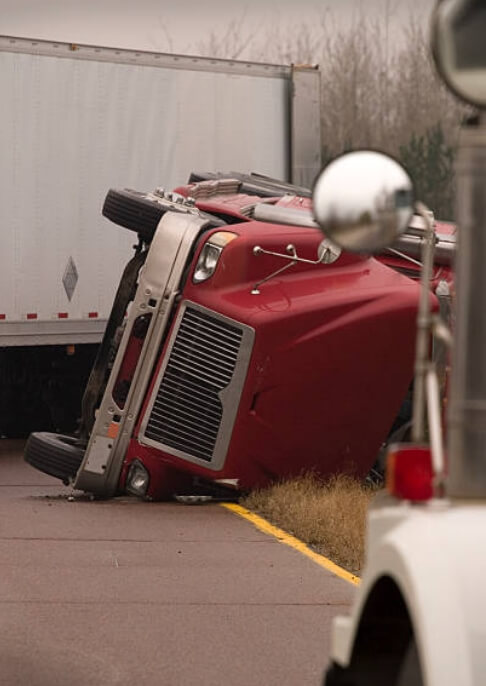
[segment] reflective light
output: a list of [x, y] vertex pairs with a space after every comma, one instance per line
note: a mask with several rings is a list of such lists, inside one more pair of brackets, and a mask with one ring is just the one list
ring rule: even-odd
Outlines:
[[434, 477], [431, 454], [429, 446], [405, 444], [396, 444], [389, 447], [386, 466], [386, 487], [389, 493], [398, 498], [420, 502], [433, 498], [433, 481]]
[[140, 497], [144, 497], [147, 493], [150, 481], [150, 476], [148, 471], [140, 461], [136, 459], [131, 463], [129, 470], [126, 483], [126, 488], [127, 492]]
[[237, 237], [237, 234], [226, 231], [221, 231], [212, 235], [205, 244], [198, 259], [193, 278], [193, 283], [200, 283], [210, 278], [214, 273], [223, 250], [225, 246]]

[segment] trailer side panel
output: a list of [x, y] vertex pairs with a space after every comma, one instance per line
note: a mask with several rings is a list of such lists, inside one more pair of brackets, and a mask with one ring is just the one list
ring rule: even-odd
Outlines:
[[0, 345], [29, 345], [91, 342], [101, 335], [121, 271], [137, 237], [101, 218], [100, 209], [108, 187], [130, 187], [146, 191], [162, 184], [172, 188], [184, 182], [193, 168], [235, 169], [258, 172], [281, 178], [289, 177], [289, 114], [288, 79], [275, 69], [267, 76], [222, 68], [220, 64], [212, 72], [206, 62], [183, 60], [183, 67], [155, 66], [141, 55], [139, 61], [114, 60], [114, 51], [101, 49], [79, 59], [77, 51], [59, 53], [42, 43], [42, 54], [20, 50], [18, 40], [14, 51], [0, 50], [0, 84], [3, 104], [0, 119], [0, 168], [2, 249], [0, 256]]

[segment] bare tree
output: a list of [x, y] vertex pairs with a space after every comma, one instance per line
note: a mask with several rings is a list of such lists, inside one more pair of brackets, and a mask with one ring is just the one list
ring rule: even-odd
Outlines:
[[230, 21], [224, 30], [214, 30], [204, 39], [197, 42], [195, 47], [197, 54], [209, 57], [229, 59], [237, 59], [241, 58], [255, 40], [255, 36], [258, 32], [250, 27], [246, 23], [246, 9], [240, 15], [240, 16]]
[[409, 170], [423, 179], [421, 186], [438, 207], [438, 212], [451, 212], [453, 188], [452, 163], [461, 119], [467, 110], [447, 90], [437, 75], [430, 56], [429, 42], [420, 19], [411, 15], [400, 36], [391, 29], [391, 16], [398, 0], [384, 0], [384, 7], [379, 19], [370, 18], [362, 7], [352, 15], [345, 26], [338, 24], [332, 12], [326, 10], [317, 22], [304, 21], [291, 25], [277, 21], [272, 29], [263, 33], [246, 26], [244, 13], [221, 33], [213, 33], [198, 45], [199, 54], [229, 58], [243, 57], [266, 62], [316, 64], [320, 65], [322, 102], [321, 123], [324, 160], [350, 149], [361, 147], [379, 148], [416, 166]]

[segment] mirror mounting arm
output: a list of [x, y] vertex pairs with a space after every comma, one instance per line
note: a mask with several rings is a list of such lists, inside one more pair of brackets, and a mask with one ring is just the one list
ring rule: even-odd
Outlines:
[[280, 253], [267, 250], [258, 245], [253, 247], [253, 254], [256, 256], [263, 255], [268, 255], [285, 259], [290, 261], [288, 264], [276, 271], [257, 283], [250, 293], [256, 295], [260, 293], [259, 286], [299, 262], [313, 265], [326, 264], [331, 264], [338, 259], [341, 253], [341, 249], [325, 238], [319, 246], [318, 256], [318, 260], [312, 260], [298, 256], [294, 244], [288, 244], [286, 248], [286, 253]]
[[288, 254], [284, 254], [266, 250], [259, 246], [254, 246], [253, 251], [253, 255], [258, 256], [264, 254], [282, 258], [290, 261], [290, 262], [255, 284], [251, 292], [252, 295], [259, 295], [260, 293], [259, 287], [274, 277], [285, 271], [294, 265], [299, 261], [308, 261], [298, 257], [296, 251], [294, 244], [289, 244], [286, 249]]
[[425, 441], [425, 417], [427, 415], [433, 465], [436, 483], [437, 493], [442, 492], [445, 471], [444, 452], [441, 426], [440, 395], [436, 368], [429, 355], [430, 335], [435, 333], [440, 335], [443, 339], [447, 337], [448, 330], [445, 324], [440, 325], [437, 317], [432, 311], [430, 301], [430, 291], [429, 284], [432, 277], [434, 262], [434, 252], [436, 240], [434, 215], [422, 202], [415, 202], [415, 208], [424, 221], [425, 230], [422, 246], [422, 262], [421, 285], [417, 321], [416, 355], [413, 406], [412, 429], [412, 440], [417, 444]]
[[255, 246], [253, 249], [253, 254], [256, 256], [264, 254], [282, 258], [293, 261], [316, 265], [322, 263], [322, 259], [312, 260], [304, 258], [298, 256], [294, 244], [289, 244], [286, 248], [288, 254], [265, 250], [260, 246]]
[[430, 305], [429, 283], [432, 275], [434, 250], [435, 245], [434, 238], [434, 219], [432, 214], [425, 205], [416, 202], [416, 210], [424, 220], [425, 230], [425, 238], [422, 249], [422, 263], [421, 286], [417, 322], [415, 375], [413, 407], [412, 440], [417, 443], [423, 442], [425, 437], [424, 411], [425, 407], [425, 373], [428, 365], [429, 355], [429, 338], [432, 322], [432, 315]]
[[[253, 253], [255, 256], [264, 255], [268, 255], [285, 259], [291, 261], [283, 267], [272, 273], [254, 285], [251, 294], [256, 295], [260, 294], [259, 288], [261, 285], [289, 268], [299, 262], [308, 264], [317, 265], [326, 263], [326, 255], [330, 248], [327, 248], [323, 255], [316, 260], [312, 260], [300, 257], [297, 254], [295, 246], [292, 244], [288, 244], [286, 248], [287, 253], [280, 253], [264, 249], [260, 246], [254, 246]], [[329, 262], [334, 261], [330, 257]]]
[[423, 267], [422, 262], [416, 260], [405, 253], [394, 248], [389, 247], [391, 248], [385, 248], [386, 252], [393, 254], [421, 268]]

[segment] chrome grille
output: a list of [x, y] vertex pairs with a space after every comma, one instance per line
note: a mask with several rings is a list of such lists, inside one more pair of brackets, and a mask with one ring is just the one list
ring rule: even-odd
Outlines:
[[223, 407], [219, 393], [231, 385], [237, 364], [244, 333], [243, 329], [205, 311], [188, 305], [184, 310], [157, 393], [154, 399], [144, 434], [146, 438], [207, 462], [212, 460], [223, 415]]

